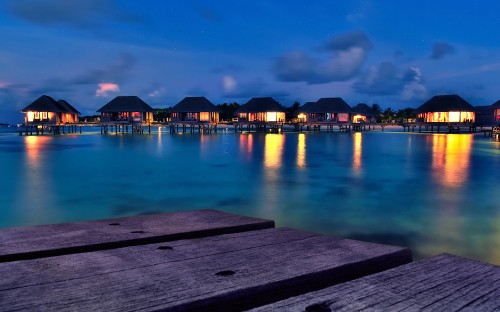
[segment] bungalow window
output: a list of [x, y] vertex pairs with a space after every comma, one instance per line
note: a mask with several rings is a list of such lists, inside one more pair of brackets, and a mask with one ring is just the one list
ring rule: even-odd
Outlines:
[[209, 113], [210, 112], [200, 112], [200, 121], [208, 121], [210, 120]]
[[277, 120], [277, 112], [267, 112], [267, 121], [272, 122], [276, 122]]
[[347, 113], [338, 113], [338, 121], [341, 122], [345, 122], [349, 121], [349, 114]]
[[449, 112], [449, 122], [458, 122], [462, 121], [460, 119], [460, 112]]
[[142, 121], [142, 117], [140, 112], [131, 112], [131, 117], [134, 122], [138, 122]]
[[33, 122], [35, 114], [34, 112], [27, 112], [27, 121], [29, 122]]

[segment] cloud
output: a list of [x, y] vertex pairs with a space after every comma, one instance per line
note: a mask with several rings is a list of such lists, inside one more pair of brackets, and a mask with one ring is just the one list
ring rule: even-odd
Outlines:
[[[225, 75], [222, 82], [224, 91], [223, 97], [228, 98], [249, 98], [262, 96], [279, 97], [285, 97], [289, 96], [289, 92], [279, 91], [272, 91], [267, 88], [268, 85], [260, 79], [256, 79], [246, 82], [240, 83], [233, 77], [229, 75], [230, 79], [227, 79]], [[231, 87], [227, 89], [225, 87]]]
[[423, 83], [423, 76], [420, 69], [416, 67], [411, 67], [402, 72], [397, 66], [390, 62], [383, 62], [377, 66], [372, 66], [366, 74], [357, 82], [353, 86], [354, 90], [360, 93], [372, 95], [400, 95], [402, 99], [407, 100], [415, 98], [421, 98], [427, 95], [427, 91]]
[[224, 92], [231, 92], [236, 88], [237, 84], [236, 80], [230, 75], [225, 75], [223, 78], [223, 88]]
[[166, 91], [164, 87], [159, 87], [161, 88], [156, 89], [148, 94], [149, 97], [154, 98], [158, 98], [163, 97], [166, 93]]
[[91, 70], [87, 73], [73, 79], [72, 84], [95, 84], [104, 82], [108, 81], [117, 82], [123, 81], [126, 77], [127, 72], [135, 65], [135, 59], [132, 55], [128, 54], [123, 54], [118, 57], [117, 62], [106, 67], [102, 69], [95, 69]]
[[435, 42], [433, 46], [432, 53], [429, 58], [435, 60], [443, 59], [446, 55], [450, 55], [455, 53], [456, 49], [451, 45], [445, 42]]
[[137, 15], [127, 12], [120, 6], [118, 1], [112, 0], [25, 0], [21, 1], [17, 0], [9, 0], [7, 4], [8, 10], [13, 14], [18, 17], [31, 22], [42, 25], [59, 25], [63, 24], [79, 28], [90, 28], [100, 27], [112, 20], [113, 21], [125, 22], [136, 21], [139, 19]]
[[118, 85], [114, 83], [100, 83], [99, 85], [98, 83], [98, 88], [96, 91], [95, 96], [98, 97], [106, 97], [112, 92], [120, 92], [120, 90], [119, 85]]
[[404, 86], [401, 95], [401, 99], [405, 100], [418, 99], [424, 99], [427, 95], [427, 91], [426, 87], [422, 83], [422, 74], [420, 69], [416, 67], [410, 67], [405, 74], [403, 80], [407, 82]]
[[336, 81], [343, 81], [351, 79], [358, 74], [367, 56], [367, 52], [372, 48], [371, 42], [363, 32], [356, 31], [340, 35], [332, 39], [319, 50], [323, 52], [333, 52], [329, 58], [325, 59], [310, 56], [298, 51], [289, 53], [276, 58], [273, 63], [272, 70], [275, 75], [280, 81], [291, 82], [296, 82], [303, 81], [309, 84], [318, 84]]

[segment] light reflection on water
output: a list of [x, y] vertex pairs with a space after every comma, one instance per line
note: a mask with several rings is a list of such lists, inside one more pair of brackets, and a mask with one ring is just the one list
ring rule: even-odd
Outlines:
[[150, 135], [118, 135], [42, 136], [38, 137], [0, 136], [0, 169], [5, 178], [0, 181], [2, 209], [0, 215], [0, 227], [63, 222], [191, 209], [210, 208], [276, 220], [278, 226], [287, 226], [370, 241], [409, 246], [418, 258], [446, 252], [500, 264], [500, 205], [498, 201], [498, 175], [500, 171], [499, 144], [479, 135], [389, 133], [385, 132], [336, 133], [238, 134], [233, 133], [203, 134], [170, 134], [163, 131]]

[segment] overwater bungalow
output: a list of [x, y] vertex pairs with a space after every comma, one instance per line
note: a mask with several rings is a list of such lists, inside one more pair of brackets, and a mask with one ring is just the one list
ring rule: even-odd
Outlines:
[[491, 126], [496, 125], [498, 121], [495, 120], [495, 116], [494, 113], [495, 109], [494, 109], [491, 104], [486, 106], [475, 106], [475, 123], [476, 125], [481, 127], [486, 126]]
[[491, 105], [491, 106], [493, 110], [493, 114], [496, 125], [500, 125], [500, 100]]
[[276, 101], [271, 97], [263, 97], [259, 98], [253, 98], [243, 105], [236, 111], [238, 118], [238, 122], [253, 123], [284, 123], [285, 119], [285, 109]]
[[377, 121], [377, 115], [367, 104], [363, 103], [359, 103], [354, 107], [352, 109], [354, 113], [352, 121], [354, 123], [376, 123]]
[[154, 109], [137, 96], [118, 96], [96, 111], [101, 113], [100, 125], [101, 123], [101, 133], [108, 133], [110, 128], [112, 132], [113, 125], [116, 133], [121, 132], [128, 132], [129, 124], [131, 127], [132, 133], [143, 133], [143, 126], [147, 125], [149, 130], [147, 131], [151, 132], [151, 124], [153, 121], [153, 113]]
[[310, 102], [306, 103], [300, 111], [303, 114], [305, 114], [305, 122], [310, 123], [349, 123], [352, 119], [353, 112], [350, 106], [341, 98], [337, 97], [338, 98], [321, 98], [316, 102]]
[[172, 108], [170, 110], [172, 123], [219, 123], [219, 112], [217, 108], [209, 100], [204, 97], [186, 97], [178, 103]]
[[299, 108], [297, 112], [297, 118], [298, 122], [303, 123], [307, 122], [307, 113], [310, 108], [311, 105], [314, 105], [315, 102], [306, 102], [305, 104], [300, 107]]
[[56, 101], [51, 97], [43, 94], [20, 112], [25, 113], [25, 125], [56, 126], [78, 122], [78, 115], [81, 113], [64, 100]]
[[137, 96], [118, 96], [96, 111], [101, 113], [101, 123], [105, 124], [109, 123], [114, 124], [150, 124], [153, 120], [153, 108], [150, 106]]
[[469, 103], [458, 95], [439, 95], [433, 97], [414, 111], [417, 115], [417, 122], [432, 123], [467, 123], [471, 124], [475, 122], [475, 108]]

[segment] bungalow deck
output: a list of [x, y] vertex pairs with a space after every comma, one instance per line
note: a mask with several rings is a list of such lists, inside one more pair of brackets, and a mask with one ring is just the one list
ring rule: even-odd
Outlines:
[[23, 134], [27, 136], [30, 135], [36, 135], [53, 134], [55, 135], [69, 133], [67, 134], [74, 133], [82, 133], [82, 125], [78, 123], [28, 123], [21, 127], [25, 129], [18, 130], [19, 135], [22, 136]]
[[477, 127], [475, 124], [467, 123], [453, 123], [423, 122], [419, 122], [415, 123], [406, 123], [402, 124], [403, 130], [405, 132], [417, 132], [417, 128], [419, 133], [462, 133], [466, 132], [470, 133], [474, 133], [477, 131]]
[[25, 310], [101, 310], [122, 311], [134, 310], [157, 311], [239, 311], [251, 309], [262, 311], [290, 310], [309, 311], [329, 311], [333, 308], [380, 307], [378, 301], [395, 308], [412, 308], [415, 304], [414, 294], [427, 300], [430, 307], [462, 307], [500, 309], [500, 269], [495, 266], [451, 256], [407, 264], [411, 261], [411, 251], [406, 248], [357, 241], [285, 228], [274, 228], [273, 221], [235, 215], [212, 210], [201, 210], [55, 225], [0, 229], [0, 311]]

